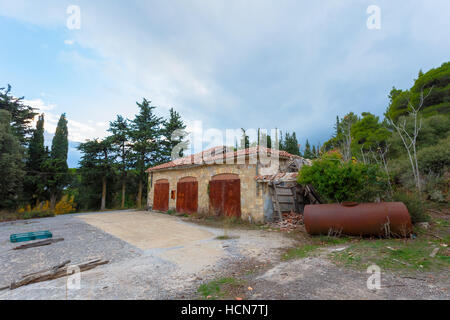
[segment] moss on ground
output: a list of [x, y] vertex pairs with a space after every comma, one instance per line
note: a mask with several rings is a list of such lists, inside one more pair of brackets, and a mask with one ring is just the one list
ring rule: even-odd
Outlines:
[[197, 291], [202, 299], [212, 300], [223, 299], [234, 299], [244, 286], [244, 280], [238, 279], [231, 277], [227, 277], [211, 281], [200, 285]]

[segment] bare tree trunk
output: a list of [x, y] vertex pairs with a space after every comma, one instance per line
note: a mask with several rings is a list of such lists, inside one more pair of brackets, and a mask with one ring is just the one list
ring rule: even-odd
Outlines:
[[414, 107], [410, 102], [408, 102], [410, 111], [409, 114], [413, 117], [414, 121], [414, 129], [412, 133], [408, 132], [406, 124], [406, 119], [403, 123], [395, 124], [393, 120], [389, 119], [390, 123], [397, 131], [404, 145], [408, 155], [412, 169], [417, 190], [421, 194], [421, 188], [420, 173], [417, 156], [417, 148], [416, 150], [417, 138], [422, 127], [422, 123], [421, 118], [418, 123], [419, 113], [423, 105], [426, 98], [430, 95], [432, 90], [434, 86], [432, 86], [427, 94], [424, 98], [423, 87], [420, 96], [420, 102], [418, 107]]
[[344, 139], [342, 151], [343, 155], [343, 160], [346, 161], [350, 161], [351, 159], [351, 144], [352, 140], [351, 133], [351, 129], [352, 123], [349, 122], [345, 131], [344, 132]]
[[393, 191], [391, 182], [390, 175], [388, 167], [386, 158], [386, 154], [384, 152], [382, 155], [381, 153], [382, 164], [383, 162], [384, 169], [386, 173], [388, 181], [388, 184], [391, 196], [393, 195]]
[[56, 203], [56, 193], [52, 192], [50, 198], [50, 209], [53, 211], [55, 209]]
[[124, 179], [122, 182], [122, 191], [121, 204], [121, 208], [124, 209], [125, 207], [125, 201], [126, 187]]
[[139, 185], [137, 199], [137, 208], [140, 209], [141, 209], [142, 205], [142, 192], [143, 186], [142, 181], [140, 178]]
[[102, 179], [102, 194], [101, 205], [101, 209], [102, 211], [105, 210], [106, 206], [106, 188], [107, 186], [106, 177], [105, 175]]

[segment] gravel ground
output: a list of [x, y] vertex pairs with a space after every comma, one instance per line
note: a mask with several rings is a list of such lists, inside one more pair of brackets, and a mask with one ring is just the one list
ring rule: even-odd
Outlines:
[[[34, 220], [0, 223], [0, 286], [13, 280], [19, 275], [26, 274], [33, 271], [40, 270], [51, 267], [58, 263], [68, 260], [75, 264], [93, 259], [100, 258], [109, 260], [114, 263], [122, 261], [139, 256], [139, 250], [125, 242], [109, 234], [103, 232], [78, 219], [79, 215], [65, 215], [52, 218], [47, 218]], [[10, 234], [21, 233], [44, 230], [49, 230], [53, 233], [53, 238], [64, 238], [65, 241], [46, 246], [24, 250], [10, 250], [13, 248], [24, 243], [11, 243], [9, 239]]]
[[[66, 260], [71, 260], [74, 264], [97, 258], [110, 259], [110, 263], [82, 273], [80, 290], [66, 290], [66, 278], [29, 285], [13, 290], [0, 291], [0, 299], [198, 299], [197, 289], [202, 283], [225, 276], [242, 277], [254, 289], [245, 293], [244, 297], [251, 299], [448, 299], [448, 274], [434, 275], [434, 281], [402, 278], [392, 274], [382, 274], [382, 290], [369, 291], [366, 286], [368, 274], [353, 270], [339, 268], [322, 256], [289, 261], [279, 261], [283, 250], [295, 246], [295, 242], [281, 233], [256, 230], [228, 229], [227, 233], [232, 240], [217, 240], [216, 237], [224, 234], [224, 230], [192, 224], [175, 217], [153, 213], [123, 211], [111, 213], [68, 215], [36, 220], [0, 223], [0, 288], [23, 275], [51, 267]], [[47, 246], [15, 251], [10, 250], [18, 244], [10, 244], [9, 234], [51, 229], [54, 238], [64, 237], [64, 241]], [[141, 236], [135, 238], [136, 220], [139, 220], [140, 230], [136, 230]]]
[[[248, 259], [259, 257], [272, 258], [279, 248], [291, 245], [291, 241], [278, 234], [269, 237], [261, 236], [259, 231], [248, 230], [230, 231], [229, 235], [239, 237], [232, 240], [216, 240], [216, 236], [223, 235], [223, 230], [186, 223], [175, 217], [154, 213], [132, 212], [101, 213], [101, 215], [127, 215], [121, 222], [127, 230], [126, 221], [133, 221], [133, 214], [141, 220], [144, 213], [149, 223], [157, 223], [161, 228], [153, 228], [162, 232], [153, 236], [168, 238], [162, 243], [172, 243], [172, 247], [153, 248], [151, 244], [141, 246], [149, 249], [141, 249], [95, 227], [85, 221], [87, 216], [100, 214], [68, 215], [51, 218], [0, 224], [0, 287], [4, 286], [24, 275], [54, 266], [68, 259], [74, 264], [97, 258], [108, 259], [110, 263], [82, 273], [81, 289], [66, 291], [66, 278], [28, 285], [14, 290], [0, 291], [0, 299], [168, 299], [181, 298], [195, 295], [198, 287], [203, 282], [228, 273], [234, 265]], [[10, 243], [9, 238], [10, 234], [51, 229], [54, 238], [63, 237], [64, 241], [47, 246], [14, 251], [10, 249], [18, 245]], [[173, 230], [193, 228], [198, 233], [207, 236], [202, 239], [192, 239], [191, 235], [183, 237], [178, 232], [170, 233], [171, 225]], [[148, 241], [153, 241], [150, 234]], [[211, 252], [217, 253], [211, 257]]]

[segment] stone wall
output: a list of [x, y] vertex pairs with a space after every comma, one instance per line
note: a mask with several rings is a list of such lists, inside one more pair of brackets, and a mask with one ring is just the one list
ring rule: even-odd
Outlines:
[[[197, 166], [189, 168], [171, 169], [149, 173], [148, 196], [147, 206], [153, 206], [154, 186], [157, 180], [164, 179], [168, 179], [170, 186], [170, 193], [177, 190], [177, 184], [180, 179], [187, 177], [195, 177], [198, 182], [198, 212], [202, 214], [210, 214], [209, 209], [209, 201], [208, 188], [209, 182], [214, 175], [229, 173], [239, 175], [241, 182], [241, 205], [242, 219], [253, 222], [263, 222], [264, 218], [262, 186], [254, 180], [257, 173], [257, 164], [217, 164]], [[176, 206], [176, 199], [169, 198], [169, 208], [175, 210]]]

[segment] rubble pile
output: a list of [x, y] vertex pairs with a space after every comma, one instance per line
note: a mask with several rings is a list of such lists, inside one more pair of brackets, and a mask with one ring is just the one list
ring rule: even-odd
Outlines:
[[284, 232], [289, 232], [294, 230], [298, 228], [298, 226], [303, 225], [303, 216], [300, 214], [293, 212], [289, 212], [291, 213], [283, 213], [283, 220], [270, 223], [269, 224], [271, 228], [275, 228], [279, 229]]

